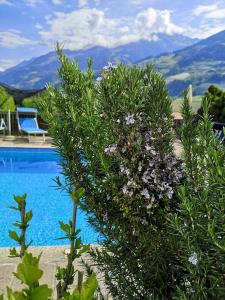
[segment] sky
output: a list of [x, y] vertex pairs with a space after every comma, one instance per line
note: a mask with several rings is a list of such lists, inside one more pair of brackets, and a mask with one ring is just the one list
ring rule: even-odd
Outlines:
[[0, 72], [25, 60], [42, 55], [54, 50], [57, 41], [61, 43], [65, 49], [78, 50], [88, 48], [95, 46], [114, 47], [143, 39], [150, 40], [157, 39], [157, 34], [162, 33], [170, 35], [179, 34], [202, 39], [225, 29], [225, 0], [218, 1], [208, 0], [0, 0]]

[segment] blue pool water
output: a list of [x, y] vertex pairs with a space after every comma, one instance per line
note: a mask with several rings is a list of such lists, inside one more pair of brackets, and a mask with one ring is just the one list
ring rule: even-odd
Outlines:
[[[60, 176], [59, 156], [51, 149], [32, 149], [10, 148], [0, 148], [0, 247], [11, 246], [17, 245], [8, 237], [8, 229], [16, 230], [11, 224], [19, 219], [18, 212], [13, 210], [9, 209], [9, 205], [14, 205], [13, 200], [13, 195], [21, 195], [27, 192], [27, 209], [33, 209], [33, 218], [27, 231], [27, 238], [33, 240], [32, 246], [58, 245], [67, 244], [67, 240], [55, 240], [63, 235], [59, 228], [58, 221], [61, 220], [66, 222], [71, 218], [72, 202], [67, 194], [58, 190], [53, 178]], [[97, 235], [87, 222], [84, 212], [79, 211], [77, 218], [77, 228], [81, 228], [81, 235], [83, 243], [97, 243], [98, 239]]]

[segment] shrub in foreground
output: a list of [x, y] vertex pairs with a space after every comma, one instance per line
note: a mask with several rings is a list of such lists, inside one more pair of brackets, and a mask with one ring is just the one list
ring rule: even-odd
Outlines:
[[60, 64], [59, 73], [60, 87], [49, 86], [45, 100], [41, 104], [42, 116], [49, 125], [50, 133], [63, 160], [63, 171], [68, 185], [84, 186], [86, 192], [80, 206], [89, 214], [89, 220], [101, 236], [102, 250], [92, 253], [104, 275], [111, 294], [117, 299], [141, 299], [170, 297], [175, 288], [175, 280], [179, 275], [174, 267], [176, 258], [176, 244], [167, 233], [167, 214], [173, 212], [177, 206], [177, 198], [175, 194], [175, 190], [182, 177], [182, 171], [180, 161], [173, 155], [173, 138], [171, 108], [171, 101], [168, 95], [164, 79], [149, 66], [143, 69], [121, 65], [115, 67], [110, 65], [104, 69], [101, 80], [96, 85], [90, 61], [87, 72], [81, 73], [75, 61], [70, 62], [58, 48]]

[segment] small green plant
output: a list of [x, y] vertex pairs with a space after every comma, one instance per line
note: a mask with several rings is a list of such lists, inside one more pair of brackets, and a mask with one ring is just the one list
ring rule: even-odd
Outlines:
[[80, 257], [82, 253], [89, 251], [89, 245], [81, 245], [81, 238], [77, 236], [80, 232], [80, 230], [76, 230], [76, 221], [77, 209], [81, 198], [84, 194], [84, 189], [79, 187], [74, 193], [70, 193], [73, 203], [73, 213], [72, 220], [67, 224], [61, 221], [59, 222], [61, 230], [65, 233], [65, 236], [58, 239], [68, 239], [70, 242], [70, 251], [67, 255], [67, 264], [66, 268], [58, 267], [56, 277], [58, 281], [57, 288], [57, 299], [61, 299], [66, 293], [69, 286], [73, 283], [75, 274], [76, 272], [73, 265], [74, 260]]
[[98, 287], [98, 283], [96, 277], [96, 276], [93, 272], [92, 274], [83, 284], [80, 288], [76, 288], [72, 294], [68, 294], [62, 299], [65, 300], [97, 300], [97, 299], [94, 295], [96, 290]]
[[[14, 196], [14, 200], [18, 206], [10, 206], [10, 208], [20, 212], [21, 221], [16, 221], [13, 225], [21, 230], [20, 236], [17, 232], [9, 230], [9, 236], [20, 245], [20, 252], [18, 253], [15, 248], [10, 249], [10, 257], [21, 257], [22, 261], [17, 268], [17, 272], [13, 274], [20, 280], [22, 284], [27, 286], [20, 291], [14, 291], [7, 287], [7, 295], [9, 300], [48, 300], [52, 294], [52, 290], [46, 285], [40, 285], [38, 280], [42, 277], [43, 272], [39, 267], [39, 263], [41, 255], [35, 257], [30, 253], [26, 252], [31, 242], [26, 245], [26, 231], [32, 218], [32, 210], [26, 212], [26, 194], [19, 196]], [[70, 253], [66, 255], [68, 260], [66, 268], [58, 267], [56, 277], [59, 281], [56, 288], [57, 290], [57, 299], [68, 300], [95, 300], [94, 295], [98, 287], [96, 276], [93, 272], [83, 284], [82, 280], [83, 276], [79, 279], [78, 286], [71, 295], [67, 290], [69, 286], [74, 283], [74, 276], [76, 272], [73, 265], [74, 260], [80, 257], [85, 252], [89, 251], [89, 245], [81, 245], [81, 237], [77, 237], [81, 230], [76, 230], [76, 220], [77, 210], [80, 200], [84, 194], [84, 188], [80, 188], [75, 191], [70, 193], [70, 195], [73, 201], [73, 214], [72, 219], [67, 225], [63, 222], [59, 222], [61, 230], [65, 233], [65, 236], [58, 239], [68, 239], [70, 242]], [[3, 300], [3, 295], [0, 295], [0, 300]]]
[[10, 208], [19, 212], [20, 214], [20, 221], [16, 221], [13, 225], [20, 230], [20, 235], [15, 231], [9, 230], [9, 236], [20, 245], [20, 252], [18, 253], [15, 248], [10, 249], [10, 256], [13, 257], [23, 257], [23, 256], [28, 248], [32, 242], [31, 240], [27, 245], [26, 242], [26, 231], [29, 226], [29, 222], [30, 222], [33, 216], [32, 209], [27, 212], [26, 211], [26, 201], [27, 195], [25, 194], [21, 196], [13, 196], [14, 200], [17, 205], [18, 206], [10, 206]]
[[14, 274], [16, 278], [18, 278], [25, 287], [20, 291], [16, 291], [16, 292], [9, 288], [7, 288], [7, 295], [9, 300], [47, 300], [51, 297], [52, 293], [52, 289], [49, 288], [46, 284], [40, 285], [39, 281], [43, 275], [43, 271], [39, 267], [39, 263], [40, 257], [35, 257], [30, 253], [25, 252], [23, 256], [20, 264], [18, 265], [17, 270]]

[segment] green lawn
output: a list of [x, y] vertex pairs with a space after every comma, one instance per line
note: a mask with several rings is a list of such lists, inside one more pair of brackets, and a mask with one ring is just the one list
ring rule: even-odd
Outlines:
[[[181, 112], [181, 110], [183, 99], [181, 98], [175, 98], [172, 103], [173, 111], [174, 112]], [[201, 106], [202, 96], [193, 96], [192, 107], [193, 111], [196, 112], [197, 112], [197, 111], [200, 107]]]

